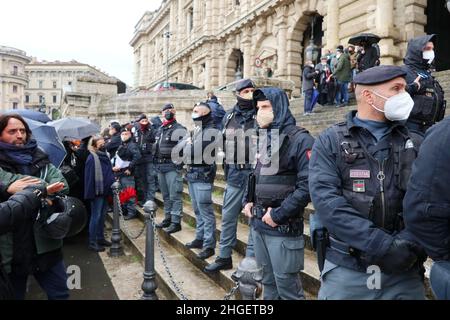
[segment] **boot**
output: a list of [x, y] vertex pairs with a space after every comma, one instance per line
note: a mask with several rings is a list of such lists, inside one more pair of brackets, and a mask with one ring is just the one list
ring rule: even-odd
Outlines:
[[135, 212], [135, 214], [128, 215], [124, 217], [125, 222], [126, 221], [138, 218], [138, 216]]
[[106, 247], [111, 247], [112, 245], [112, 243], [111, 242], [106, 240], [107, 239], [102, 239], [97, 241], [98, 245]]
[[202, 249], [203, 247], [203, 241], [201, 240], [196, 239], [191, 242], [187, 243], [185, 246], [190, 249]]
[[104, 252], [105, 250], [106, 249], [102, 246], [96, 243], [90, 243], [88, 249], [95, 252]]
[[214, 263], [205, 267], [204, 271], [208, 273], [213, 273], [217, 272], [221, 270], [229, 270], [233, 268], [232, 259], [231, 257], [227, 258], [223, 258], [217, 257]]
[[170, 226], [171, 224], [171, 219], [169, 218], [164, 219], [161, 223], [157, 224], [156, 223], [156, 228], [166, 228]]
[[163, 230], [168, 234], [176, 233], [177, 232], [181, 231], [181, 225], [178, 223], [171, 223], [170, 226], [164, 229]]
[[215, 254], [215, 250], [212, 248], [206, 248], [198, 254], [197, 257], [198, 258], [202, 260], [206, 260], [207, 259]]

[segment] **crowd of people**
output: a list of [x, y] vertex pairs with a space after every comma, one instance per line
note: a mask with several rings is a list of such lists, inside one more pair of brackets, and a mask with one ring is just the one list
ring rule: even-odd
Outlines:
[[[264, 299], [304, 299], [303, 287], [298, 274], [304, 267], [304, 209], [312, 201], [316, 211], [310, 217], [312, 242], [317, 252], [322, 285], [319, 294], [320, 299], [424, 299], [423, 264], [428, 254], [437, 261], [449, 262], [448, 240], [449, 194], [443, 188], [437, 193], [443, 197], [437, 199], [425, 189], [435, 190], [447, 181], [436, 172], [442, 164], [437, 164], [433, 175], [425, 169], [430, 154], [438, 153], [448, 140], [440, 142], [449, 132], [446, 119], [428, 131], [430, 127], [443, 119], [445, 111], [444, 92], [430, 72], [434, 58], [433, 35], [410, 40], [404, 66], [376, 66], [376, 56], [370, 48], [364, 48], [366, 57], [357, 56], [350, 46], [347, 53], [340, 46], [335, 58], [323, 57], [319, 66], [307, 65], [303, 84], [307, 97], [312, 89], [307, 82], [317, 74], [328, 101], [348, 103], [347, 87], [352, 79], [358, 109], [349, 113], [346, 120], [327, 129], [316, 140], [303, 128], [299, 128], [290, 110], [288, 96], [280, 88], [259, 88], [248, 78], [236, 84], [236, 104], [226, 113], [213, 93], [192, 107], [193, 131], [188, 131], [177, 119], [176, 107], [169, 102], [161, 107], [161, 115], [149, 119], [144, 113], [126, 125], [113, 121], [103, 134], [65, 143], [68, 154], [60, 171], [48, 162], [48, 158], [37, 146], [25, 121], [18, 115], [0, 116], [0, 193], [2, 197], [0, 216], [0, 249], [2, 261], [2, 278], [12, 297], [23, 299], [28, 275], [34, 275], [50, 299], [65, 299], [69, 296], [61, 251], [62, 239], [50, 239], [42, 225], [48, 224], [46, 211], [51, 209], [54, 195], [68, 193], [83, 200], [90, 213], [88, 248], [98, 253], [111, 244], [104, 236], [104, 219], [111, 202], [111, 187], [114, 181], [120, 181], [120, 205], [126, 221], [137, 217], [136, 206], [155, 199], [156, 190], [161, 190], [165, 217], [155, 226], [170, 234], [182, 231], [183, 184], [186, 179], [196, 222], [195, 238], [185, 244], [187, 248], [200, 249], [197, 257], [204, 260], [215, 255], [217, 242], [219, 251], [214, 263], [208, 264], [203, 271], [212, 274], [233, 268], [232, 251], [237, 242], [238, 216], [243, 210], [250, 223], [246, 256], [254, 257], [263, 270]], [[220, 239], [216, 239], [216, 223], [212, 195], [217, 168], [223, 164], [226, 184], [221, 215]], [[368, 288], [368, 267], [377, 266], [383, 276], [380, 288]], [[437, 263], [437, 283], [445, 282], [446, 263]], [[336, 94], [328, 95], [334, 76]], [[449, 164], [448, 157], [441, 162]], [[7, 290], [0, 290], [5, 297]]]
[[[312, 60], [306, 61], [302, 76], [302, 91], [304, 98], [304, 115], [310, 115], [313, 111], [314, 106], [316, 102], [323, 106], [346, 107], [349, 102], [349, 92], [354, 92], [354, 84], [353, 80], [356, 74], [380, 64], [380, 58], [379, 49], [376, 44], [371, 45], [363, 42], [359, 46], [349, 45], [346, 49], [341, 45], [337, 46], [336, 51], [325, 50], [325, 54], [320, 58], [320, 62], [315, 66]], [[318, 95], [314, 100], [313, 96], [314, 94]]]

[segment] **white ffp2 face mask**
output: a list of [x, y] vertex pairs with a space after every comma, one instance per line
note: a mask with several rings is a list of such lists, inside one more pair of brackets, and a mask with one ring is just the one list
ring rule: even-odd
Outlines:
[[408, 119], [412, 110], [414, 106], [414, 102], [409, 94], [405, 92], [395, 95], [389, 98], [383, 96], [373, 91], [371, 92], [373, 93], [381, 98], [387, 100], [384, 107], [384, 111], [378, 108], [372, 104], [372, 107], [379, 111], [384, 113], [386, 118], [391, 121], [402, 121]]
[[435, 53], [434, 50], [426, 50], [428, 51], [423, 51], [423, 58], [424, 60], [428, 60], [429, 65], [430, 64], [434, 61], [435, 57]]

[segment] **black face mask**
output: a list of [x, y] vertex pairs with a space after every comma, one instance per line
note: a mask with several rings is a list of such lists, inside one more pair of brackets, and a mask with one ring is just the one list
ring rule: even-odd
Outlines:
[[237, 97], [238, 105], [241, 109], [253, 109], [254, 107], [254, 101], [252, 100], [248, 100], [243, 98], [238, 95]]
[[210, 120], [211, 120], [212, 116], [211, 112], [209, 113], [208, 114], [201, 117], [196, 118], [194, 121], [196, 124], [201, 122], [202, 126], [206, 125]]
[[169, 121], [173, 119], [174, 118], [174, 114], [169, 111], [167, 112], [165, 112], [164, 117], [165, 115], [165, 119]]
[[106, 152], [106, 148], [107, 147], [103, 146], [97, 149], [101, 152]]

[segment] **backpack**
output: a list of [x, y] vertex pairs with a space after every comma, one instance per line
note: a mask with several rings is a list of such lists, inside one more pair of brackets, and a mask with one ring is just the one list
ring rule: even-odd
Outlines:
[[216, 127], [216, 128], [220, 130], [222, 127], [222, 121], [225, 114], [226, 113], [222, 105], [218, 103], [219, 102], [212, 100], [207, 101], [207, 103], [211, 110], [211, 114]]

